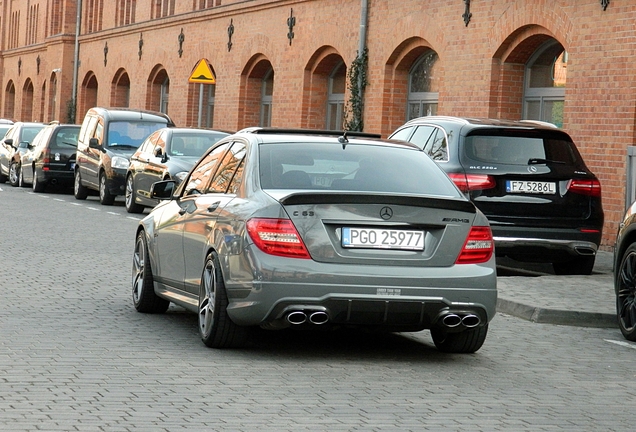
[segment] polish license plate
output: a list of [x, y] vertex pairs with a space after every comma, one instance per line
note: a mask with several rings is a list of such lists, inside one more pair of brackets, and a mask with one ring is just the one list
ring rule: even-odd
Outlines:
[[556, 183], [552, 182], [530, 181], [506, 181], [506, 192], [511, 193], [545, 194], [556, 194]]
[[342, 230], [342, 246], [346, 248], [369, 248], [388, 249], [411, 250], [424, 250], [424, 231], [384, 229], [364, 228], [358, 228], [344, 227]]

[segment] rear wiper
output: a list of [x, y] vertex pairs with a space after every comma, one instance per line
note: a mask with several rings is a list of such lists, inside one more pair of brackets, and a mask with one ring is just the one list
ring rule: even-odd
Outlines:
[[528, 165], [543, 164], [566, 164], [566, 162], [539, 158], [532, 158], [528, 160]]

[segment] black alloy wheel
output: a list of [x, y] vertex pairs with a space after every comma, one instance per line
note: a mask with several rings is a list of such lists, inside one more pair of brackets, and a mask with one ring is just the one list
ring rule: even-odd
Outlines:
[[232, 322], [227, 313], [228, 300], [222, 275], [218, 263], [218, 256], [213, 252], [207, 256], [201, 280], [199, 294], [199, 332], [202, 340], [205, 345], [212, 348], [221, 348], [240, 347], [244, 345], [247, 339], [247, 328], [239, 326]]
[[133, 255], [132, 272], [132, 296], [134, 307], [138, 312], [147, 313], [164, 313], [168, 309], [170, 302], [157, 296], [154, 290], [154, 281], [150, 261], [148, 257], [148, 249], [144, 232], [142, 230], [137, 236]]
[[108, 188], [107, 179], [105, 173], [102, 172], [99, 178], [99, 193], [100, 203], [103, 205], [112, 205], [115, 200], [115, 195], [111, 194]]
[[621, 261], [615, 281], [617, 316], [619, 327], [624, 337], [631, 341], [636, 341], [636, 243], [632, 243], [626, 250]]

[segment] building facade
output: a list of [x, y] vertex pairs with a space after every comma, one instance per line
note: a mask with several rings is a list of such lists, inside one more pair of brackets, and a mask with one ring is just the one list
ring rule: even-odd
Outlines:
[[601, 178], [606, 219], [602, 247], [611, 248], [625, 205], [626, 163], [627, 147], [634, 145], [636, 92], [633, 77], [636, 66], [636, 2], [617, 0], [196, 0], [0, 0], [0, 116], [17, 120], [80, 122], [91, 106], [124, 106], [168, 112], [178, 126], [199, 126], [233, 130], [254, 125], [340, 129], [354, 125], [386, 136], [408, 119], [428, 114], [543, 120], [557, 124], [571, 134], [590, 168]]

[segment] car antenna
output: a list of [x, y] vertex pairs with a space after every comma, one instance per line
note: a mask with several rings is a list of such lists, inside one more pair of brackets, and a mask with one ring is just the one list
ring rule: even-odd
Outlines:
[[343, 151], [346, 147], [346, 144], [349, 142], [347, 136], [346, 137], [347, 131], [345, 130], [343, 135], [339, 137], [338, 136], [338, 140], [342, 145]]

